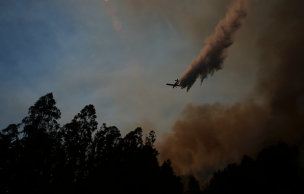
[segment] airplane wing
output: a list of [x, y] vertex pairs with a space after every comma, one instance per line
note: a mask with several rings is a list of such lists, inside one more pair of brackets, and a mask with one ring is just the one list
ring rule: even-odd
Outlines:
[[180, 87], [180, 85], [171, 84], [167, 83], [166, 85], [175, 86], [176, 87]]

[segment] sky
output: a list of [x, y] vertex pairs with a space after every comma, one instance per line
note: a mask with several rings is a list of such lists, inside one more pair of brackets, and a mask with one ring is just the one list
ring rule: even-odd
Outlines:
[[[300, 126], [298, 116], [303, 118], [304, 104], [301, 95], [304, 96], [303, 84], [298, 84], [296, 98], [298, 117], [273, 116], [271, 112], [290, 115], [288, 111], [276, 104], [291, 91], [278, 86], [294, 85], [303, 81], [296, 71], [285, 69], [278, 63], [278, 70], [274, 67], [278, 60], [286, 61], [291, 56], [276, 48], [288, 48], [292, 51], [296, 51], [293, 37], [298, 38], [296, 32], [301, 32], [302, 28], [297, 29], [301, 11], [302, 2], [295, 0], [290, 1], [284, 0], [250, 1], [247, 15], [240, 29], [236, 33], [233, 44], [228, 48], [228, 54], [222, 65], [222, 69], [207, 77], [200, 86], [200, 79], [189, 90], [169, 87], [165, 83], [174, 83], [175, 79], [180, 78], [206, 45], [205, 39], [214, 33], [217, 25], [226, 15], [230, 0], [81, 0], [12, 0], [8, 1], [0, 0], [0, 128], [2, 129], [13, 123], [19, 123], [27, 114], [28, 109], [43, 95], [52, 92], [62, 115], [59, 121], [61, 125], [70, 122], [77, 113], [88, 104], [94, 104], [99, 125], [105, 123], [109, 126], [117, 126], [123, 134], [142, 126], [144, 133], [155, 129], [163, 160], [167, 157], [175, 159], [172, 164], [178, 172], [186, 173], [191, 168], [204, 172], [210, 170], [208, 166], [215, 166], [234, 157], [239, 159], [242, 154], [255, 152], [264, 146], [279, 140], [293, 141], [302, 135], [296, 131], [287, 132], [281, 128], [279, 133], [269, 126], [284, 126], [288, 124], [273, 121], [279, 119], [294, 120], [294, 126]], [[276, 51], [274, 59], [270, 58], [271, 51]], [[177, 154], [175, 148], [179, 148], [182, 152]], [[222, 123], [225, 127], [213, 123]], [[290, 74], [283, 75], [282, 71]], [[248, 127], [247, 131], [241, 130]]]
[[219, 72], [204, 81], [201, 87], [198, 82], [190, 91], [169, 88], [165, 83], [173, 83], [175, 79], [179, 78], [204, 45], [205, 38], [211, 34], [219, 21], [224, 18], [229, 1], [200, 1], [196, 0], [188, 1], [156, 1], [144, 3], [140, 1], [90, 0], [85, 1], [77, 0], [63, 0], [29, 1], [13, 0], [11, 1], [0, 1], [0, 29], [1, 37], [0, 54], [1, 90], [0, 127], [4, 128], [10, 124], [20, 122], [27, 114], [27, 109], [46, 93], [53, 92], [58, 108], [62, 111], [61, 125], [69, 122], [85, 105], [93, 104], [97, 110], [98, 122], [116, 126], [123, 131], [129, 131], [138, 126], [145, 127], [160, 131], [169, 131], [173, 121], [177, 118], [187, 103], [195, 104], [220, 102], [231, 103], [247, 95], [250, 91], [254, 78], [254, 53], [249, 55], [247, 51], [254, 50], [254, 36], [246, 35], [246, 31], [251, 30], [251, 25], [256, 25], [257, 21], [248, 15], [248, 24], [243, 27], [238, 34], [238, 38], [230, 50], [229, 56], [225, 62], [223, 72]]

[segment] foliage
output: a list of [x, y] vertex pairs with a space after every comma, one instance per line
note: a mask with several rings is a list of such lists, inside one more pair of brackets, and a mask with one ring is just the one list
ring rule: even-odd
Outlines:
[[303, 183], [301, 176], [301, 171], [299, 163], [299, 152], [297, 147], [289, 147], [284, 143], [278, 143], [278, 144], [262, 150], [258, 155], [256, 161], [247, 156], [243, 157], [241, 164], [229, 164], [225, 169], [216, 171], [209, 183], [205, 188], [203, 193], [207, 194], [230, 193], [238, 194], [239, 193], [272, 193], [279, 194], [288, 193], [297, 194], [304, 193], [303, 187]]
[[179, 177], [174, 174], [170, 162], [166, 161], [161, 167], [157, 159], [158, 151], [153, 147], [156, 137], [155, 132], [151, 131], [143, 143], [142, 129], [138, 128], [122, 137], [119, 130], [114, 126], [108, 126], [104, 123], [97, 131], [96, 112], [93, 105], [87, 105], [68, 123], [61, 127], [57, 122], [61, 115], [60, 111], [57, 107], [52, 92], [38, 99], [34, 105], [29, 108], [28, 116], [23, 119], [22, 123], [9, 125], [6, 129], [0, 131], [0, 193], [112, 193], [171, 193], [182, 194], [183, 190]]
[[123, 137], [115, 126], [107, 126], [104, 122], [98, 130], [94, 105], [87, 105], [70, 122], [60, 127], [57, 121], [61, 115], [51, 92], [38, 100], [34, 105], [29, 108], [28, 116], [23, 119], [20, 124], [12, 124], [0, 131], [0, 193], [75, 193], [103, 193], [150, 194], [154, 193], [167, 194], [185, 194], [252, 193], [304, 193], [299, 164], [299, 152], [297, 147], [288, 147], [284, 142], [261, 151], [255, 160], [247, 156], [243, 157], [241, 164], [229, 164], [225, 169], [216, 171], [207, 185], [202, 189], [194, 176], [190, 174], [185, 192], [180, 177], [175, 175], [169, 159], [160, 164], [157, 158], [159, 153], [154, 146], [156, 139], [156, 133], [152, 130], [143, 141], [142, 128], [137, 128]]

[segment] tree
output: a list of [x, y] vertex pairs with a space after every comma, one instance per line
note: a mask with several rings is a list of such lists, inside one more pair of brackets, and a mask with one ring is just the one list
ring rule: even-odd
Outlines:
[[57, 133], [59, 128], [59, 125], [57, 121], [61, 117], [61, 113], [59, 109], [55, 106], [56, 102], [53, 98], [53, 93], [49, 93], [44, 96], [43, 96], [34, 104], [35, 105], [30, 107], [28, 112], [29, 116], [25, 117], [22, 121], [22, 123], [26, 126], [30, 126], [33, 128], [24, 129], [25, 135], [32, 135], [32, 133], [36, 133], [39, 128], [39, 130], [43, 130], [54, 137]]
[[117, 151], [116, 147], [117, 148], [121, 140], [121, 136], [120, 132], [115, 126], [107, 127], [105, 123], [104, 123], [100, 129], [96, 133], [94, 137], [94, 142], [93, 140], [92, 145], [90, 148], [90, 152], [95, 161], [93, 166], [96, 166], [107, 161], [110, 161], [116, 155], [115, 151]]
[[66, 180], [73, 182], [82, 181], [88, 174], [88, 163], [87, 165], [89, 147], [92, 142], [92, 134], [97, 128], [98, 123], [96, 121], [96, 111], [93, 105], [87, 105], [82, 109], [80, 113], [77, 114], [70, 123], [64, 125], [61, 131], [63, 135], [64, 139], [64, 145], [66, 152], [67, 156], [66, 161], [66, 171], [65, 176]]
[[61, 176], [59, 172], [63, 164], [64, 154], [61, 145], [61, 137], [59, 133], [59, 125], [57, 121], [60, 117], [61, 114], [59, 109], [55, 106], [56, 102], [53, 98], [53, 93], [49, 93], [46, 95], [41, 97], [34, 105], [29, 108], [29, 115], [22, 120], [23, 126], [22, 136], [21, 144], [22, 142], [23, 151], [20, 155], [20, 166], [22, 167], [23, 181], [27, 191], [32, 192], [36, 189], [38, 193], [45, 188], [47, 184], [56, 182]]
[[284, 143], [278, 143], [278, 144], [262, 150], [258, 155], [256, 161], [247, 156], [243, 157], [241, 164], [230, 164], [222, 170], [215, 172], [207, 187], [204, 189], [204, 193], [212, 194], [223, 193], [265, 193], [303, 193], [303, 181], [300, 176], [301, 170], [299, 166], [299, 152], [297, 147], [290, 147]]
[[96, 193], [103, 191], [106, 193], [166, 193], [181, 193], [183, 188], [179, 177], [174, 174], [170, 160], [165, 161], [160, 168], [157, 157], [159, 153], [154, 146], [156, 139], [155, 131], [151, 131], [145, 139], [145, 144], [142, 138], [142, 128], [137, 128], [122, 138], [119, 130], [114, 126], [107, 127], [105, 123], [97, 131], [96, 112], [93, 105], [87, 105], [68, 123], [61, 128], [57, 121], [61, 114], [59, 109], [55, 106], [56, 102], [53, 98], [53, 94], [49, 93], [38, 100], [34, 105], [29, 108], [29, 115], [23, 119], [21, 124], [13, 124], [0, 131], [0, 192], [7, 193], [19, 193], [23, 192], [30, 193]]
[[159, 178], [160, 184], [160, 193], [164, 193], [162, 194], [168, 193], [172, 193], [181, 194], [183, 191], [183, 186], [180, 180], [181, 180], [179, 176], [176, 176], [171, 165], [171, 160], [165, 160], [160, 168]]
[[200, 184], [199, 183], [196, 179], [191, 173], [189, 176], [188, 186], [188, 190], [187, 193], [192, 194], [201, 194], [202, 192], [200, 188]]
[[[117, 179], [119, 179], [121, 173], [120, 168], [120, 160], [121, 153], [118, 147], [121, 140], [121, 135], [119, 130], [114, 126], [107, 127], [104, 122], [100, 129], [95, 133], [94, 138], [89, 148], [89, 157], [88, 161], [89, 169], [89, 174], [87, 182], [88, 182], [90, 189], [94, 191], [98, 191], [102, 186], [103, 190], [108, 190], [115, 187], [114, 183], [116, 184]], [[117, 188], [121, 187], [116, 187]]]
[[145, 145], [147, 146], [154, 147], [154, 144], [156, 140], [156, 135], [154, 131], [152, 131], [154, 130], [150, 131], [148, 136], [146, 138]]
[[17, 186], [17, 185], [13, 183], [19, 183], [20, 171], [17, 167], [20, 162], [20, 158], [19, 155], [22, 151], [22, 149], [20, 139], [20, 134], [18, 130], [19, 129], [21, 124], [12, 124], [7, 127], [7, 128], [2, 130], [0, 133], [0, 151], [1, 155], [0, 160], [0, 189], [1, 193], [8, 193], [11, 189], [12, 187]]

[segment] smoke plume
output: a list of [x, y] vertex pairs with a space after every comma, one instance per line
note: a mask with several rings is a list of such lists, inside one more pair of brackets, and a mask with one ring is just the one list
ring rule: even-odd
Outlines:
[[228, 47], [232, 45], [236, 31], [240, 28], [244, 19], [246, 18], [247, 14], [248, 0], [238, 0], [233, 3], [228, 12], [225, 19], [222, 20], [218, 25], [214, 34], [209, 37], [205, 40], [206, 45], [201, 52], [197, 58], [192, 61], [189, 67], [185, 73], [180, 77], [180, 84], [183, 88], [187, 87], [188, 92], [198, 77], [200, 77], [202, 83], [204, 79], [208, 77], [209, 73], [211, 75], [216, 71], [221, 69], [223, 61], [227, 56], [227, 51]]
[[[257, 44], [259, 51], [259, 59], [256, 86], [253, 91], [254, 95], [249, 98], [231, 105], [227, 105], [219, 103], [197, 106], [189, 103], [184, 110], [181, 117], [173, 126], [173, 134], [166, 134], [157, 146], [160, 151], [160, 160], [171, 158], [175, 170], [180, 174], [188, 173], [191, 168], [194, 172], [203, 174], [215, 170], [232, 161], [238, 162], [244, 154], [254, 157], [262, 148], [281, 141], [294, 145], [303, 141], [304, 133], [304, 65], [303, 59], [304, 35], [304, 1], [294, 0], [279, 0], [274, 2], [269, 15], [265, 20], [269, 20], [269, 24], [260, 32]], [[219, 64], [223, 59], [225, 50], [232, 40], [230, 36], [224, 41], [218, 41], [222, 39], [213, 39], [203, 51], [197, 60], [193, 62], [190, 68], [183, 77], [181, 84], [189, 89], [199, 73], [203, 79], [208, 74], [220, 68]], [[240, 21], [232, 19], [245, 18], [245, 12], [237, 11], [235, 16], [228, 15], [228, 23], [235, 23], [233, 33], [240, 25]], [[206, 59], [216, 61], [216, 63], [206, 63]], [[244, 4], [237, 4], [236, 8], [243, 8]], [[216, 42], [221, 42], [223, 46], [217, 46]], [[225, 31], [221, 31], [218, 26], [217, 34]]]

